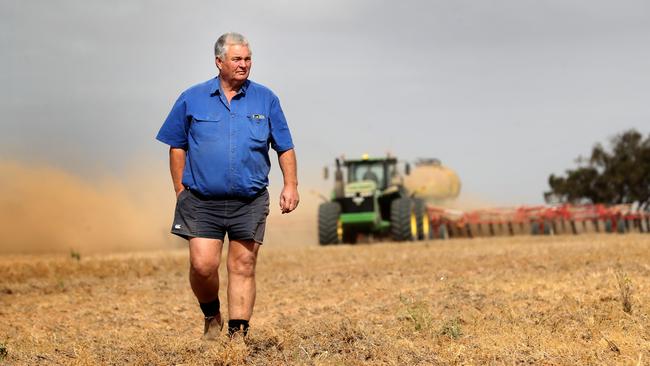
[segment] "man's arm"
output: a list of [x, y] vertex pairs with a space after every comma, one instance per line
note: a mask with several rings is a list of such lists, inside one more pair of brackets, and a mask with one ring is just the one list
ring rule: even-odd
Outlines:
[[182, 182], [183, 173], [185, 164], [186, 152], [184, 149], [171, 147], [169, 151], [170, 167], [170, 171], [174, 188], [177, 198], [184, 189]]
[[284, 186], [280, 198], [280, 207], [283, 214], [291, 212], [298, 206], [299, 200], [299, 196], [297, 188], [298, 183], [297, 178], [297, 163], [294, 148], [278, 153], [278, 161], [283, 174], [284, 182]]

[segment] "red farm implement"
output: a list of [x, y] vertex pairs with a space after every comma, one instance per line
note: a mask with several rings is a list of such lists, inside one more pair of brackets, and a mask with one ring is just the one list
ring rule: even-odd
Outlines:
[[608, 206], [597, 204], [573, 205], [551, 205], [506, 207], [463, 211], [434, 206], [427, 206], [428, 216], [430, 222], [432, 238], [519, 235], [525, 234], [542, 235], [577, 234], [587, 232], [623, 233], [630, 232], [650, 232], [650, 212], [636, 208], [632, 205], [624, 205]]

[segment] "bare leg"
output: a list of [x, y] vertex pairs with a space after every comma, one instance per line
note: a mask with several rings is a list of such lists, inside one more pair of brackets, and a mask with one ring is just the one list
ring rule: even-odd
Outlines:
[[208, 303], [218, 298], [219, 280], [218, 270], [220, 263], [223, 241], [215, 239], [199, 238], [192, 238], [189, 240], [190, 260], [190, 284], [195, 295], [200, 303]]
[[228, 301], [229, 319], [235, 319], [250, 320], [252, 314], [255, 301], [256, 290], [255, 277], [255, 269], [259, 245], [253, 241], [241, 241], [231, 240], [229, 243], [227, 264], [228, 274]]

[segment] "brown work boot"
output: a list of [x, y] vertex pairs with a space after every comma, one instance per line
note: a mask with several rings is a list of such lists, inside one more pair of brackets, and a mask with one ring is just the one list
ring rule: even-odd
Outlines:
[[204, 332], [203, 339], [208, 340], [216, 340], [219, 336], [223, 327], [223, 321], [221, 317], [220, 312], [218, 315], [205, 317]]

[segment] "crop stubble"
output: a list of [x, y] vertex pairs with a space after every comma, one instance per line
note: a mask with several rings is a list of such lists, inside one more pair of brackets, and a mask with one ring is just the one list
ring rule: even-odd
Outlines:
[[[650, 324], [648, 320], [649, 252], [650, 236], [634, 235], [598, 235], [480, 239], [326, 247], [264, 247], [258, 265], [258, 298], [249, 339], [201, 341], [202, 318], [187, 281], [188, 262], [185, 250], [80, 257], [81, 261], [65, 256], [0, 256], [0, 342], [6, 350], [5, 363], [12, 364], [402, 364], [632, 364], [650, 362]], [[618, 278], [627, 276], [631, 313], [624, 312]]]

